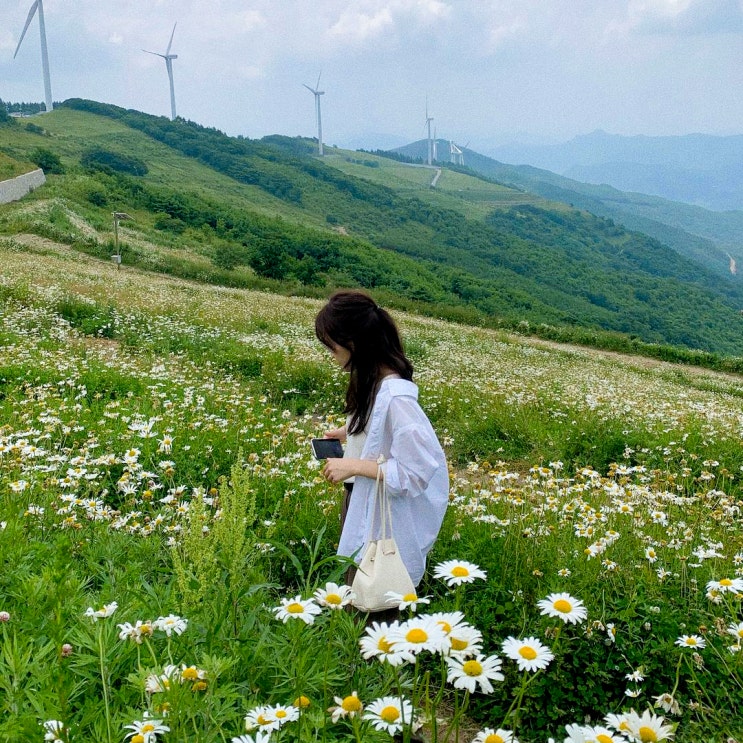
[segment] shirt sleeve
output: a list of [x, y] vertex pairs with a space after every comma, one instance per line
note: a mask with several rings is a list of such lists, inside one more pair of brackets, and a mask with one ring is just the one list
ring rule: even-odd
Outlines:
[[397, 396], [392, 399], [388, 412], [387, 426], [391, 437], [390, 455], [383, 466], [388, 493], [397, 496], [417, 496], [424, 492], [435, 473], [441, 465], [441, 457], [436, 455], [441, 451], [441, 447], [427, 418], [415, 399], [410, 397]]

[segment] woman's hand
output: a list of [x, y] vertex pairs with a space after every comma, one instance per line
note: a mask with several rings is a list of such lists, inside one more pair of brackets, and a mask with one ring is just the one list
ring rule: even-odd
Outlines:
[[338, 439], [342, 442], [345, 442], [347, 437], [346, 426], [336, 429], [329, 430], [324, 433], [323, 438], [334, 438]]
[[324, 466], [322, 473], [327, 480], [332, 483], [339, 483], [351, 477], [360, 476], [366, 477], [372, 479], [376, 479], [379, 466], [376, 461], [351, 458], [328, 458]]

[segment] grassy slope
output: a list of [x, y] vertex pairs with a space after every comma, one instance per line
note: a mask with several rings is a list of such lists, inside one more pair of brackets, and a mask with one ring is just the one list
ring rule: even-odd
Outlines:
[[[248, 282], [252, 271], [240, 266], [228, 276], [210, 274], [209, 260], [222, 237], [190, 229], [178, 237], [153, 229], [154, 215], [124, 202], [97, 209], [85, 200], [91, 177], [77, 167], [81, 152], [93, 145], [133, 154], [146, 161], [151, 170], [141, 182], [178, 190], [246, 213], [280, 217], [283, 223], [319, 229], [329, 235], [347, 233], [363, 240], [348, 254], [351, 265], [362, 259], [377, 267], [383, 281], [402, 273], [409, 277], [399, 287], [388, 285], [389, 296], [405, 300], [407, 284], [415, 290], [443, 297], [446, 302], [474, 303], [487, 313], [556, 324], [572, 323], [632, 332], [635, 322], [641, 337], [654, 342], [668, 341], [700, 347], [717, 347], [727, 353], [739, 353], [734, 328], [720, 345], [703, 327], [737, 311], [735, 303], [719, 297], [710, 301], [709, 293], [721, 290], [702, 276], [703, 287], [689, 290], [696, 311], [688, 318], [682, 312], [663, 320], [650, 319], [648, 313], [667, 313], [663, 297], [675, 305], [679, 288], [648, 272], [646, 257], [622, 264], [624, 237], [596, 234], [597, 224], [581, 226], [590, 234], [573, 258], [580, 264], [571, 278], [581, 278], [573, 287], [557, 271], [565, 261], [549, 265], [558, 255], [538, 233], [513, 240], [522, 217], [512, 206], [543, 206], [535, 230], [556, 231], [566, 245], [572, 230], [552, 217], [571, 212], [564, 206], [557, 208], [531, 195], [446, 169], [435, 190], [430, 188], [431, 170], [406, 166], [369, 155], [332, 150], [325, 164], [305, 166], [304, 161], [276, 160], [275, 170], [292, 179], [303, 195], [300, 203], [274, 197], [261, 188], [240, 183], [115, 120], [63, 108], [38, 119], [51, 136], [28, 133], [22, 128], [4, 129], [0, 135], [3, 151], [19, 158], [38, 145], [55, 150], [69, 170], [66, 176], [51, 179], [48, 188], [33, 198], [56, 197], [63, 208], [72, 206], [76, 216], [89, 223], [103, 237], [110, 232], [110, 209], [129, 211], [136, 219], [121, 231], [144, 266], [170, 271], [176, 258], [195, 264], [187, 275]], [[390, 203], [383, 208], [346, 192], [358, 181], [334, 182], [333, 168], [384, 188], [373, 195]], [[641, 284], [655, 298], [647, 305], [631, 296], [625, 300], [637, 306], [625, 313], [623, 291], [607, 296], [622, 283]], [[603, 250], [619, 256], [610, 274], [597, 274], [585, 269], [605, 259], [590, 252], [603, 240]], [[429, 205], [433, 213], [412, 220], [398, 205], [403, 204]], [[477, 226], [492, 211], [502, 215], [497, 231]], [[463, 282], [470, 299], [453, 295], [448, 285]], [[673, 266], [674, 255], [653, 258], [680, 272], [689, 266]], [[660, 246], [650, 245], [642, 247], [650, 257]], [[471, 237], [485, 240], [487, 247], [473, 245]], [[592, 284], [604, 281], [609, 286], [594, 291]], [[664, 322], [684, 330], [671, 332]], [[368, 167], [366, 160], [379, 162], [378, 167]], [[327, 223], [332, 211], [337, 226]], [[60, 219], [67, 230], [71, 219]], [[698, 313], [706, 316], [700, 323], [695, 318]], [[413, 196], [416, 202], [399, 201]]]

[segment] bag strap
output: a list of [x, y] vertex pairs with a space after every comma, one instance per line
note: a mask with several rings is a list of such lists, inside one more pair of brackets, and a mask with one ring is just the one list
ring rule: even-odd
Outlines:
[[380, 525], [381, 527], [380, 538], [384, 540], [392, 537], [392, 521], [391, 506], [389, 496], [387, 492], [386, 480], [382, 475], [382, 469], [381, 465], [386, 461], [383, 455], [380, 455], [377, 461], [378, 466], [375, 485], [374, 499], [369, 527], [366, 539], [367, 545], [372, 538], [377, 506], [379, 502], [380, 516]]

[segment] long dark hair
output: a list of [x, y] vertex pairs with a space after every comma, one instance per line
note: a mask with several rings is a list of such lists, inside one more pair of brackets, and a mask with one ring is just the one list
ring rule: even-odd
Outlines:
[[322, 344], [331, 349], [335, 346], [343, 347], [351, 353], [346, 369], [350, 375], [346, 398], [345, 412], [350, 415], [348, 433], [354, 434], [362, 431], [366, 428], [384, 369], [390, 369], [404, 379], [412, 380], [413, 366], [405, 355], [397, 326], [387, 311], [378, 306], [370, 296], [361, 291], [343, 290], [333, 294], [315, 318], [315, 333]]

